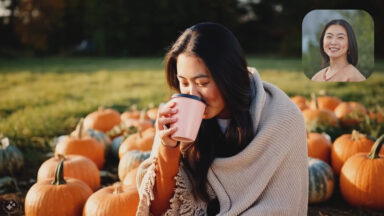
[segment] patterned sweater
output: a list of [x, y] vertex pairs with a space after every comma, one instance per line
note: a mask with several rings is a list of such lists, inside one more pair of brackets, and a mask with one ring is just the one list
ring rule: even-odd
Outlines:
[[[250, 108], [254, 129], [255, 136], [246, 148], [234, 156], [223, 158], [216, 158], [209, 169], [207, 176], [208, 193], [219, 200], [220, 209], [219, 216], [247, 215], [252, 216], [263, 215], [274, 215], [278, 216], [291, 215], [307, 215], [308, 195], [308, 178], [307, 155], [306, 134], [304, 120], [300, 110], [294, 105], [286, 94], [275, 86], [261, 80], [256, 69], [248, 68], [252, 74], [252, 102]], [[136, 216], [151, 215], [150, 206], [155, 196], [153, 189], [156, 183], [162, 177], [157, 171], [159, 165], [162, 170], [173, 169], [177, 168], [174, 177], [174, 184], [169, 184], [175, 189], [170, 201], [169, 209], [162, 215], [206, 215], [207, 204], [199, 200], [195, 200], [191, 192], [191, 184], [181, 163], [177, 166], [171, 164], [170, 168], [165, 167], [167, 162], [158, 163], [159, 158], [163, 158], [166, 154], [180, 155], [176, 152], [164, 152], [166, 147], [160, 145], [160, 139], [156, 137], [151, 157], [142, 163], [137, 174], [137, 183], [140, 199]]]

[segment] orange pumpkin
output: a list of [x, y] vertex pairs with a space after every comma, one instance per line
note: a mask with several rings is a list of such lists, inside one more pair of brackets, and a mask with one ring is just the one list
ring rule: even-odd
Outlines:
[[298, 106], [300, 110], [304, 110], [308, 108], [309, 108], [307, 99], [303, 96], [298, 95], [298, 96], [291, 97], [290, 99]]
[[79, 155], [70, 155], [64, 156], [59, 154], [58, 156], [50, 158], [41, 165], [38, 171], [37, 178], [38, 182], [46, 179], [54, 177], [56, 168], [58, 164], [61, 160], [64, 160], [64, 177], [70, 177], [75, 178], [81, 180], [89, 186], [94, 191], [98, 190], [100, 186], [100, 176], [99, 171], [95, 163], [89, 159], [83, 156]]
[[357, 153], [364, 152], [369, 152], [374, 142], [368, 138], [364, 134], [360, 134], [358, 131], [354, 130], [351, 134], [345, 134], [341, 136], [336, 139], [332, 146], [331, 155], [332, 167], [335, 173], [335, 174], [339, 175], [341, 169], [345, 161], [352, 156]]
[[[97, 166], [100, 170], [103, 166], [104, 162], [104, 146], [95, 139], [88, 136], [83, 137], [82, 129], [82, 125], [81, 123], [79, 128], [77, 137], [68, 136], [61, 140], [57, 145], [55, 151], [55, 155], [67, 155], [71, 154], [80, 155], [84, 156], [92, 160]], [[83, 121], [82, 119], [79, 121]]]
[[136, 213], [139, 201], [139, 197], [138, 192], [135, 185], [124, 186], [120, 183], [116, 183], [111, 186], [105, 187], [94, 193], [87, 201], [84, 207], [83, 216], [103, 216], [107, 215], [114, 216], [129, 216], [136, 215]]
[[384, 134], [378, 139], [377, 139], [369, 154], [364, 153], [356, 154], [347, 160], [341, 170], [340, 179], [340, 191], [345, 200], [352, 205], [380, 210], [384, 210], [384, 154], [379, 154], [379, 152], [383, 152], [381, 148], [384, 142]]
[[326, 135], [318, 133], [307, 133], [307, 138], [308, 156], [310, 157], [319, 159], [329, 164], [330, 152], [331, 152], [332, 144], [330, 140], [326, 136]]
[[125, 176], [123, 182], [124, 185], [136, 185], [136, 180], [137, 172], [139, 167], [136, 167], [136, 168], [128, 172]]
[[119, 148], [119, 158], [122, 158], [125, 153], [132, 150], [148, 151], [152, 149], [153, 142], [155, 137], [155, 128], [149, 128], [143, 132], [139, 132], [131, 135], [125, 140], [122, 142]]
[[29, 190], [25, 199], [25, 216], [66, 216], [70, 215], [77, 216], [81, 216], [84, 204], [92, 192], [91, 188], [82, 181], [74, 178], [68, 178], [64, 179], [63, 168], [64, 164], [63, 159], [57, 167], [54, 178], [42, 180], [34, 184]]
[[345, 127], [353, 127], [357, 125], [361, 122], [363, 121], [364, 117], [367, 113], [366, 108], [362, 105], [360, 103], [354, 102], [342, 102], [335, 108], [334, 112], [336, 116], [340, 121], [341, 125]]
[[384, 111], [379, 111], [373, 112], [375, 111], [370, 111], [368, 115], [370, 116], [368, 117], [372, 120], [375, 120], [378, 124], [379, 122], [379, 124], [384, 122]]
[[338, 121], [336, 117], [333, 112], [327, 109], [307, 109], [302, 112], [307, 126], [309, 125], [316, 124], [316, 125], [329, 126], [335, 127], [338, 125]]
[[128, 172], [138, 167], [145, 159], [149, 158], [151, 152], [149, 151], [144, 152], [142, 151], [132, 150], [134, 151], [129, 151], [125, 153], [123, 157], [120, 159], [118, 167], [118, 175], [120, 180], [123, 181]]
[[121, 121], [119, 112], [113, 109], [104, 109], [100, 106], [99, 109], [87, 115], [84, 121], [84, 128], [89, 129], [93, 129], [98, 130], [103, 132], [107, 132], [113, 128], [114, 126], [119, 125]]
[[[318, 108], [321, 109], [327, 109], [333, 111], [341, 102], [341, 100], [339, 98], [330, 96], [318, 96], [317, 99]], [[311, 104], [311, 108], [314, 109], [316, 108], [316, 105], [314, 100], [312, 100]]]
[[146, 113], [150, 120], [155, 121], [157, 118], [158, 113], [158, 109], [157, 107], [155, 108], [151, 108], [146, 112], [148, 113]]

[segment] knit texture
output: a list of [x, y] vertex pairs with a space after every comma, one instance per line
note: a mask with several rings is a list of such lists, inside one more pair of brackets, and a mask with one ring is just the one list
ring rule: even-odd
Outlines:
[[[231, 157], [223, 158], [216, 158], [209, 169], [207, 177], [211, 196], [218, 198], [220, 205], [219, 216], [247, 215], [252, 216], [263, 215], [307, 215], [308, 195], [308, 178], [307, 155], [306, 134], [304, 120], [300, 110], [294, 105], [286, 94], [271, 84], [261, 81], [258, 73], [255, 68], [250, 68], [252, 75], [252, 100], [250, 111], [253, 120], [255, 137], [243, 151]], [[170, 208], [164, 215], [206, 215], [206, 204], [199, 200], [195, 200], [191, 193], [191, 185], [181, 163], [179, 173], [175, 176], [176, 184], [174, 196], [170, 201]], [[137, 215], [150, 215], [149, 209], [151, 200], [153, 200], [153, 188], [156, 176], [155, 167], [157, 152], [160, 143], [157, 137], [150, 158], [143, 162], [139, 168], [137, 179], [137, 185], [139, 190], [140, 200]]]

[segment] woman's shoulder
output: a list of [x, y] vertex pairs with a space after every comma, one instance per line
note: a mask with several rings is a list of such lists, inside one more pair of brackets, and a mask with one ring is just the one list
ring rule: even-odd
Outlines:
[[324, 68], [319, 71], [313, 76], [312, 76], [311, 80], [314, 81], [324, 81], [322, 77], [322, 75], [327, 68]]
[[357, 82], [366, 80], [366, 79], [357, 68], [352, 65], [351, 65], [347, 68], [348, 72], [348, 77], [347, 81]]

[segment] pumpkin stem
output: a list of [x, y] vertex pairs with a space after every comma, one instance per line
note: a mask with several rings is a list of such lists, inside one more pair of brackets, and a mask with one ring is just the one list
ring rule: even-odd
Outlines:
[[368, 158], [373, 159], [379, 158], [379, 153], [384, 143], [384, 135], [383, 135], [379, 137], [376, 141], [372, 147], [370, 152], [367, 156]]
[[142, 132], [142, 127], [140, 126], [138, 126], [138, 130], [139, 136], [141, 139], [143, 137]]
[[59, 160], [66, 160], [65, 156], [62, 154], [58, 154], [57, 156]]
[[146, 110], [144, 109], [140, 111], [140, 115], [139, 122], [144, 122], [146, 114]]
[[54, 181], [51, 183], [55, 185], [59, 185], [66, 184], [66, 182], [64, 178], [64, 170], [63, 172], [64, 164], [64, 159], [61, 159], [61, 160], [57, 166], [56, 168]]
[[359, 139], [360, 135], [360, 134], [357, 130], [353, 130], [352, 133], [352, 140], [355, 141]]
[[122, 192], [121, 187], [121, 183], [119, 182], [117, 182], [113, 184], [114, 189], [113, 194], [118, 194]]
[[82, 137], [83, 130], [84, 118], [81, 118], [79, 121], [79, 122], [76, 128], [77, 134], [77, 138], [79, 139], [83, 138]]
[[314, 100], [315, 108], [316, 109], [318, 109], [318, 104], [317, 97], [315, 93], [311, 93], [311, 97], [313, 102]]

